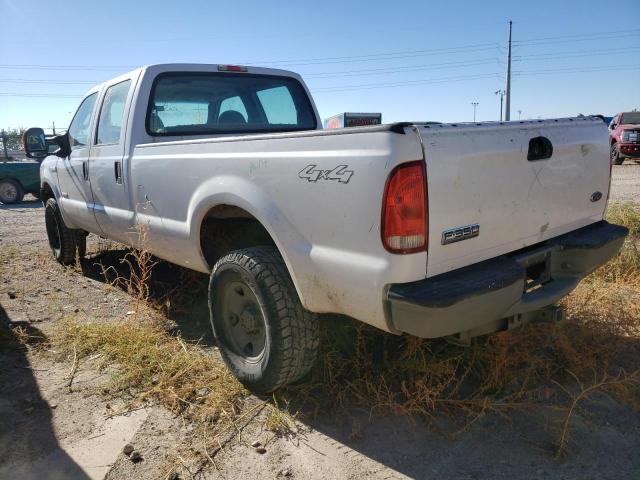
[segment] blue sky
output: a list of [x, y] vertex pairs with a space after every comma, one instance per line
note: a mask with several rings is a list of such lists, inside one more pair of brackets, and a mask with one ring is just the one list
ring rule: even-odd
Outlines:
[[139, 65], [168, 62], [228, 63], [279, 67], [300, 72], [310, 87], [323, 118], [344, 111], [382, 112], [384, 122], [409, 120], [472, 121], [472, 102], [478, 102], [477, 120], [498, 120], [500, 99], [493, 92], [504, 87], [508, 19], [513, 19], [514, 55], [512, 89], [512, 118], [542, 118], [597, 113], [608, 115], [640, 107], [640, 4], [639, 0], [595, 1], [488, 1], [469, 2], [415, 1], [392, 2], [384, 1], [236, 1], [76, 1], [0, 0], [0, 127], [66, 126], [86, 89]]

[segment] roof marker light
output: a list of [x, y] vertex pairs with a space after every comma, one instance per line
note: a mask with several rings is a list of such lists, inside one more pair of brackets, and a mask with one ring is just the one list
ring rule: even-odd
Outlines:
[[218, 65], [218, 69], [219, 71], [238, 72], [248, 72], [247, 67], [235, 65]]

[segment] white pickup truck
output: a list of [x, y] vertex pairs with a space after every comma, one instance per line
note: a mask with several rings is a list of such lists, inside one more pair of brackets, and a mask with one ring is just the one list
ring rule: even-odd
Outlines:
[[146, 228], [145, 248], [169, 262], [210, 274], [209, 301], [213, 331], [225, 361], [236, 376], [254, 391], [270, 392], [307, 374], [318, 350], [319, 313], [343, 314], [395, 334], [405, 333], [426, 338], [455, 336], [460, 340], [516, 326], [569, 293], [583, 277], [618, 253], [628, 230], [604, 221], [611, 176], [606, 125], [594, 117], [495, 123], [453, 124], [404, 123], [324, 131], [308, 90], [298, 74], [282, 70], [224, 65], [166, 64], [143, 67], [92, 88], [81, 103], [66, 134], [46, 138], [42, 129], [29, 129], [24, 142], [30, 157], [43, 157], [52, 142], [60, 148], [41, 163], [41, 191], [50, 246], [57, 260], [67, 264], [83, 253], [88, 232], [139, 248], [139, 226]]

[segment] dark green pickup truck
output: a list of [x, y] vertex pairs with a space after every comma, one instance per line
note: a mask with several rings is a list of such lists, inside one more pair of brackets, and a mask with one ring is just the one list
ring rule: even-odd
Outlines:
[[39, 198], [40, 180], [40, 163], [33, 161], [0, 161], [0, 202], [4, 204], [20, 203], [26, 193], [30, 193]]

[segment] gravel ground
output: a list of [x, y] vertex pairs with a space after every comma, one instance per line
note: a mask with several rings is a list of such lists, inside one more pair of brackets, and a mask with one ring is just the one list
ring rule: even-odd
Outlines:
[[[508, 420], [488, 414], [454, 439], [444, 433], [451, 419], [438, 418], [430, 425], [404, 418], [375, 418], [367, 412], [353, 410], [347, 417], [327, 416], [301, 422], [294, 438], [276, 438], [269, 443], [266, 454], [260, 455], [247, 444], [267, 438], [259, 418], [247, 427], [242, 440], [231, 444], [216, 457], [216, 466], [201, 472], [197, 478], [234, 479], [266, 478], [345, 479], [447, 478], [608, 479], [640, 478], [640, 416], [605, 396], [597, 396], [589, 410], [575, 413], [570, 454], [560, 461], [553, 456], [558, 412], [538, 411], [509, 416]], [[161, 407], [148, 408], [138, 415], [122, 415], [122, 420], [113, 424], [113, 413], [123, 406], [123, 399], [106, 399], [99, 390], [108, 372], [97, 373], [90, 361], [79, 365], [72, 388], [67, 386], [70, 365], [58, 363], [41, 353], [0, 345], [0, 478], [76, 478], [145, 479], [166, 478], [167, 466], [179, 456], [179, 446], [189, 441], [190, 428]], [[31, 335], [46, 334], [53, 324], [69, 312], [104, 321], [124, 318], [131, 302], [125, 293], [105, 285], [94, 271], [82, 272], [60, 267], [51, 258], [45, 236], [42, 206], [34, 200], [15, 206], [0, 206], [0, 333], [15, 331], [17, 325]], [[640, 204], [640, 165], [627, 164], [614, 167], [611, 201], [634, 201]], [[206, 314], [194, 311], [188, 325], [180, 324], [186, 338], [196, 338], [207, 329]], [[129, 441], [142, 453], [143, 461], [133, 464], [120, 450]], [[94, 238], [89, 245], [90, 253], [98, 250]], [[362, 426], [358, 435], [353, 434], [354, 422]]]
[[628, 161], [622, 165], [613, 167], [611, 201], [631, 201], [640, 205], [640, 164], [630, 163]]

